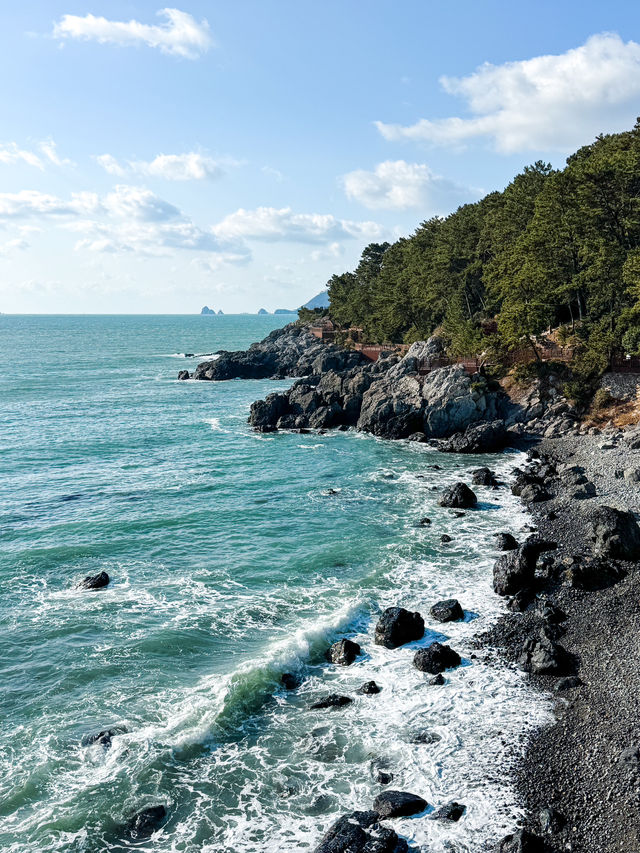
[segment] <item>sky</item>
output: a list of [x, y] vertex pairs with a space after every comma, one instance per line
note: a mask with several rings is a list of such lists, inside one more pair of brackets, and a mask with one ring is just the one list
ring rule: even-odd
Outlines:
[[640, 8], [634, 0], [554, 0], [448, 0], [325, 0], [321, 4], [302, 0], [177, 0], [176, 8], [142, 0], [24, 0], [19, 4], [3, 3], [0, 24], [0, 313], [197, 313], [204, 304], [227, 313], [297, 307], [322, 290], [331, 274], [353, 269], [365, 244], [409, 235], [424, 219], [446, 214], [494, 189], [501, 189], [526, 165], [541, 159], [561, 168], [567, 155], [597, 135], [631, 128], [640, 112]]

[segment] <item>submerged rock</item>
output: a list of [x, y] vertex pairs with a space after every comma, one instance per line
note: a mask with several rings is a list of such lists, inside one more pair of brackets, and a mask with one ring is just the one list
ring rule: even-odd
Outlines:
[[356, 693], [363, 695], [374, 695], [380, 693], [381, 689], [377, 683], [373, 680], [363, 684], [357, 689]]
[[310, 707], [310, 709], [315, 710], [331, 708], [340, 708], [352, 703], [353, 701], [350, 697], [337, 694], [331, 694], [314, 703]]
[[463, 482], [458, 482], [444, 490], [439, 501], [439, 505], [443, 507], [458, 508], [464, 509], [475, 507], [477, 503], [477, 498], [474, 492]]
[[82, 746], [100, 745], [104, 747], [108, 747], [111, 746], [112, 738], [121, 732], [120, 730], [112, 729], [107, 729], [94, 734], [84, 735], [81, 741]]
[[332, 825], [316, 849], [314, 853], [407, 853], [408, 846], [406, 841], [398, 837], [394, 830], [382, 826], [378, 821], [380, 816], [374, 811], [356, 811], [342, 816]]
[[441, 807], [432, 814], [432, 819], [440, 820], [444, 820], [452, 822], [457, 822], [462, 817], [466, 810], [466, 806], [455, 801], [447, 804]]
[[410, 612], [400, 607], [392, 607], [385, 610], [376, 625], [375, 632], [375, 644], [391, 649], [422, 638], [424, 634], [424, 621], [418, 612]]
[[438, 602], [431, 607], [430, 612], [433, 618], [442, 623], [453, 621], [460, 621], [464, 619], [464, 612], [460, 604], [457, 599], [449, 599]]
[[98, 574], [86, 577], [76, 585], [80, 589], [93, 590], [100, 589], [105, 587], [110, 583], [110, 578], [107, 572], [103, 571]]
[[329, 661], [335, 664], [343, 666], [350, 666], [361, 652], [360, 646], [356, 643], [347, 639], [341, 639], [332, 645], [327, 652], [326, 656]]
[[373, 806], [374, 811], [381, 817], [386, 818], [409, 816], [420, 813], [428, 807], [428, 802], [421, 797], [407, 792], [395, 791], [385, 791], [377, 796], [374, 801]]
[[289, 691], [296, 689], [300, 686], [301, 680], [298, 676], [292, 673], [283, 673], [281, 677], [281, 682], [285, 689]]
[[435, 642], [426, 648], [420, 649], [416, 652], [413, 660], [413, 664], [418, 670], [435, 675], [449, 669], [457, 666], [461, 663], [461, 659], [458, 653], [448, 646]]
[[167, 814], [166, 808], [162, 805], [158, 805], [143, 810], [136, 814], [129, 822], [127, 826], [127, 833], [133, 839], [139, 839], [148, 837], [160, 827]]

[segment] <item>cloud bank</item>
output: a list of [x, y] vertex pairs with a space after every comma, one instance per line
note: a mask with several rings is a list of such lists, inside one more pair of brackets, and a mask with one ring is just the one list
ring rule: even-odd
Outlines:
[[570, 150], [586, 142], [602, 131], [614, 132], [622, 130], [633, 124], [638, 113], [638, 99], [640, 95], [640, 45], [633, 41], [624, 42], [617, 34], [605, 33], [591, 36], [585, 44], [558, 55], [546, 55], [500, 65], [484, 64], [471, 74], [460, 78], [444, 77], [439, 81], [446, 92], [464, 99], [471, 116], [440, 119], [422, 119], [411, 125], [375, 123], [381, 134], [388, 140], [411, 140], [441, 145], [463, 144], [477, 138], [487, 138], [496, 150], [506, 154], [528, 150]]
[[345, 192], [348, 198], [355, 200], [371, 209], [388, 209], [401, 210], [411, 208], [420, 208], [429, 215], [449, 212], [454, 208], [478, 194], [432, 172], [426, 164], [408, 163], [403, 160], [383, 162], [377, 165], [373, 171], [356, 170], [346, 174], [342, 179]]

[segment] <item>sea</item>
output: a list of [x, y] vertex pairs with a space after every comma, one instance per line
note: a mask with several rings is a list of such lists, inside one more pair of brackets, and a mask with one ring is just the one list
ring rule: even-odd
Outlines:
[[[476, 457], [442, 454], [429, 446], [349, 432], [256, 434], [246, 423], [251, 402], [290, 385], [293, 380], [177, 381], [177, 373], [222, 350], [242, 349], [292, 318], [281, 316], [2, 316], [0, 320], [0, 850], [6, 853], [88, 853], [142, 850], [155, 853], [266, 853], [313, 850], [329, 826], [345, 811], [368, 809], [381, 789], [378, 770], [394, 775], [390, 788], [422, 795], [430, 804], [425, 814], [388, 822], [417, 851], [479, 851], [514, 828], [521, 813], [507, 767], [533, 727], [545, 721], [550, 709], [519, 672], [471, 642], [504, 612], [491, 587], [495, 532], [525, 535], [530, 520], [508, 488], [476, 487], [479, 507], [459, 517], [437, 505], [441, 491], [479, 465], [490, 465], [505, 482], [521, 457], [515, 453]], [[373, 631], [382, 608], [398, 605], [422, 613], [427, 627], [423, 640], [395, 650], [374, 645]], [[411, 665], [416, 649], [437, 639], [453, 646], [464, 660], [438, 687]], [[168, 818], [146, 839], [130, 839], [125, 827], [136, 811], [163, 804]], [[345, 636], [359, 643], [363, 653], [351, 667], [337, 667], [324, 659], [329, 644]], [[441, 625], [428, 614], [435, 601], [453, 596], [461, 601], [466, 621]], [[454, 800], [467, 807], [457, 824], [431, 819], [433, 809]], [[331, 692], [353, 697], [352, 705], [339, 709], [311, 710], [309, 706]], [[103, 571], [112, 577], [107, 589], [79, 590], [80, 579]], [[106, 729], [115, 731], [110, 745], [85, 745], [87, 737]], [[356, 688], [372, 679], [382, 688], [378, 695], [359, 695]], [[283, 672], [295, 675], [301, 686], [288, 692], [280, 682]]]

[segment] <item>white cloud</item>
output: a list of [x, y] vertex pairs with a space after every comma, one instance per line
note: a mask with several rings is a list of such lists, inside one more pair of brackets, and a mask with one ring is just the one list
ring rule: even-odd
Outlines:
[[67, 14], [54, 26], [53, 35], [59, 39], [71, 39], [91, 40], [123, 46], [145, 45], [159, 49], [164, 53], [194, 59], [209, 49], [213, 43], [208, 24], [205, 19], [199, 23], [188, 13], [172, 8], [164, 8], [157, 13], [167, 19], [165, 24], [158, 25], [149, 25], [133, 20], [127, 22], [110, 20], [90, 14], [83, 17]]
[[463, 78], [442, 77], [441, 83], [445, 91], [464, 99], [471, 114], [469, 118], [422, 119], [410, 126], [375, 122], [378, 129], [387, 140], [407, 139], [443, 145], [462, 144], [474, 138], [488, 138], [499, 152], [510, 153], [525, 150], [569, 150], [587, 142], [597, 133], [619, 131], [632, 126], [638, 113], [638, 99], [640, 95], [640, 45], [633, 41], [625, 42], [616, 34], [604, 33], [590, 37], [585, 44], [558, 55], [546, 55], [496, 66], [486, 63], [471, 74]]
[[0, 220], [18, 219], [33, 216], [37, 217], [60, 216], [73, 216], [91, 209], [96, 198], [94, 194], [80, 193], [72, 194], [71, 201], [64, 201], [53, 195], [48, 194], [33, 190], [23, 190], [16, 193], [0, 193]]
[[109, 154], [97, 155], [96, 160], [108, 173], [119, 176], [124, 176], [129, 172], [150, 177], [155, 177], [173, 181], [203, 180], [209, 178], [218, 177], [222, 172], [220, 164], [211, 157], [197, 152], [189, 152], [181, 154], [160, 154], [150, 161], [128, 161], [126, 166], [119, 162], [116, 158]]
[[110, 174], [122, 177], [126, 174], [126, 169], [118, 163], [115, 157], [109, 154], [104, 154], [96, 157], [95, 159], [102, 168]]
[[46, 140], [37, 144], [40, 154], [35, 151], [21, 148], [14, 142], [4, 143], [0, 143], [0, 163], [7, 165], [14, 165], [21, 162], [44, 171], [45, 166], [45, 162], [58, 166], [68, 166], [73, 165], [72, 161], [62, 158], [58, 155], [55, 142], [52, 140]]
[[386, 161], [377, 165], [373, 171], [359, 170], [353, 171], [343, 176], [343, 184], [347, 197], [355, 200], [372, 209], [405, 209], [419, 206], [429, 215], [448, 212], [470, 197], [479, 195], [433, 173], [426, 164], [408, 163], [403, 160]]
[[241, 238], [268, 241], [286, 241], [312, 243], [328, 243], [347, 238], [374, 239], [380, 236], [383, 230], [376, 222], [359, 222], [337, 219], [332, 214], [294, 214], [290, 208], [261, 207], [251, 210], [239, 209], [226, 217], [211, 229], [216, 236], [226, 239], [236, 239]]
[[146, 188], [126, 185], [118, 185], [115, 190], [107, 195], [104, 200], [104, 206], [107, 212], [121, 218], [145, 222], [158, 222], [181, 219], [183, 215], [179, 209]]

